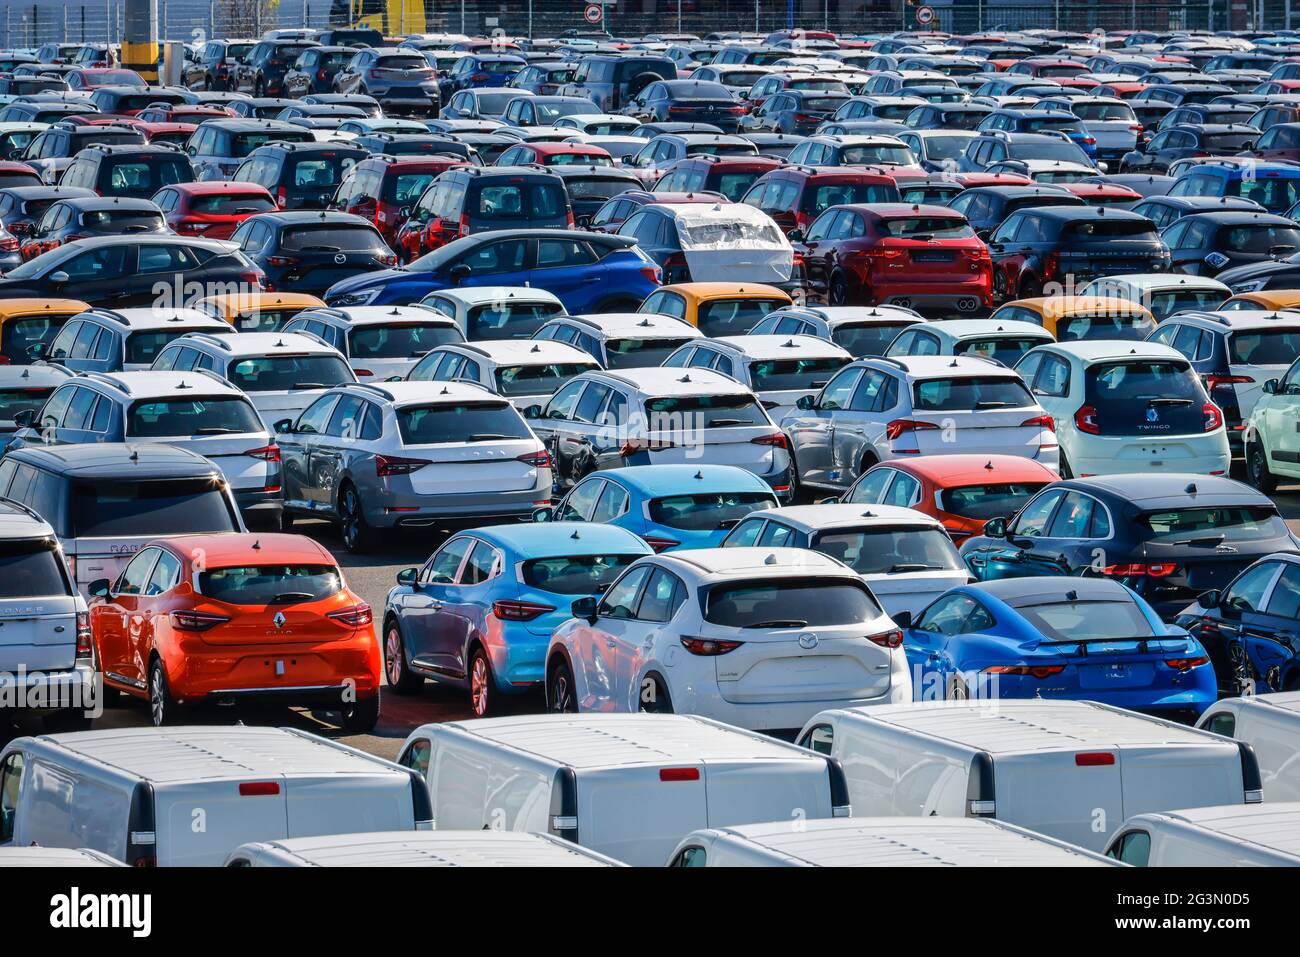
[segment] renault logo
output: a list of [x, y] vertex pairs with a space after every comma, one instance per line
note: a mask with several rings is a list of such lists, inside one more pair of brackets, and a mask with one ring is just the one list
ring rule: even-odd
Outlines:
[[1158, 413], [1157, 409], [1153, 407], [1149, 407], [1146, 411], [1146, 418], [1148, 422], [1154, 423], [1158, 421]]
[[818, 638], [816, 634], [809, 633], [799, 635], [798, 642], [801, 648], [808, 650], [816, 648], [818, 644]]
[[277, 612], [273, 619], [273, 623], [277, 629], [282, 629], [286, 623], [286, 619], [282, 612]]

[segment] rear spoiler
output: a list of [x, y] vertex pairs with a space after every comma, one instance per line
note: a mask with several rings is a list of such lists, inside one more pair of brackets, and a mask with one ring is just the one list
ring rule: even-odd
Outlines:
[[1064, 646], [1079, 646], [1079, 657], [1088, 657], [1088, 645], [1099, 644], [1113, 644], [1131, 642], [1137, 643], [1139, 653], [1148, 653], [1150, 642], [1177, 641], [1189, 640], [1190, 636], [1160, 636], [1108, 638], [1091, 638], [1087, 639], [1040, 641], [1036, 647], [1043, 648], [1048, 648]]

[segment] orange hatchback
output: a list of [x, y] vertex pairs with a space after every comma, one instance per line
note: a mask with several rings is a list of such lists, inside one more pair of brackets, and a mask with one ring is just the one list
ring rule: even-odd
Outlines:
[[273, 702], [342, 711], [344, 728], [356, 731], [370, 730], [378, 720], [381, 652], [373, 630], [371, 607], [347, 588], [335, 559], [319, 544], [303, 535], [241, 533], [185, 536], [154, 541], [140, 550], [114, 582], [104, 579], [91, 583], [90, 622], [105, 687], [149, 700], [154, 726], [175, 722], [181, 707], [206, 703]]

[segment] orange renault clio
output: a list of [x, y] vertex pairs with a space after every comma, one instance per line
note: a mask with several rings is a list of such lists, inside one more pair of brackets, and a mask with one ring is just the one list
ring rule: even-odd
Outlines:
[[159, 539], [140, 549], [115, 582], [104, 579], [91, 583], [90, 620], [105, 687], [149, 700], [154, 726], [176, 722], [179, 708], [202, 703], [272, 702], [342, 711], [344, 728], [368, 731], [378, 721], [381, 653], [373, 630], [371, 608], [349, 589], [334, 558], [317, 542], [300, 535], [232, 533]]

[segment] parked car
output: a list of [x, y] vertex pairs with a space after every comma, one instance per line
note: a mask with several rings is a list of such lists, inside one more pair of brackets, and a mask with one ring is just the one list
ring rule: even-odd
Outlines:
[[291, 143], [279, 144], [272, 141], [255, 149], [247, 155], [231, 177], [236, 181], [258, 184], [271, 192], [281, 210], [305, 210], [325, 208], [333, 197], [349, 168], [366, 157], [366, 152], [348, 146], [330, 143]]
[[113, 310], [91, 307], [66, 319], [45, 348], [43, 339], [29, 350], [29, 358], [53, 361], [76, 372], [98, 372], [139, 371], [149, 368], [161, 349], [173, 339], [191, 332], [207, 332], [218, 336], [231, 331], [227, 324], [192, 309], [171, 310], [148, 308]]
[[1228, 805], [1152, 812], [1131, 816], [1118, 828], [1105, 849], [1106, 855], [1124, 864], [1135, 867], [1241, 866], [1292, 867], [1300, 863], [1292, 841], [1300, 808], [1293, 802], [1271, 802], [1260, 807]]
[[925, 320], [920, 314], [909, 308], [890, 306], [855, 307], [843, 306], [824, 306], [803, 304], [798, 306], [787, 306], [771, 311], [750, 328], [749, 335], [808, 335], [827, 340], [847, 350], [855, 359], [881, 355], [900, 331]]
[[419, 359], [433, 349], [446, 344], [464, 342], [463, 333], [453, 320], [428, 307], [415, 306], [330, 308], [320, 307], [303, 310], [283, 325], [283, 332], [307, 333], [339, 351], [359, 379], [377, 382], [404, 377]]
[[522, 410], [545, 401], [571, 378], [581, 373], [601, 369], [595, 359], [575, 346], [553, 341], [509, 339], [446, 343], [430, 350], [402, 376], [409, 381], [464, 381], [474, 383], [508, 399], [517, 408]]
[[467, 340], [474, 341], [489, 339], [529, 339], [551, 319], [565, 314], [563, 303], [552, 293], [532, 287], [490, 286], [470, 286], [445, 289], [428, 294], [419, 303], [453, 320]]
[[387, 112], [435, 116], [440, 112], [441, 98], [436, 71], [418, 51], [382, 46], [355, 51], [355, 55], [333, 77], [332, 90], [339, 93], [358, 93], [376, 97]]
[[224, 182], [209, 182], [180, 183], [167, 187], [155, 194], [152, 201], [161, 211], [166, 227], [178, 235], [200, 236], [212, 239], [230, 239], [237, 228], [251, 216], [276, 210], [275, 200], [265, 188], [250, 183]]
[[160, 189], [168, 185], [193, 181], [196, 177], [189, 159], [186, 155], [166, 146], [130, 144], [121, 146], [103, 145], [89, 146], [81, 150], [60, 177], [59, 184], [64, 187], [80, 187], [90, 189], [102, 196], [117, 196], [149, 199]]
[[270, 143], [311, 144], [317, 142], [311, 131], [288, 122], [274, 119], [240, 118], [207, 120], [189, 139], [184, 149], [190, 157], [196, 180], [224, 180], [232, 178], [245, 159], [257, 149]]
[[229, 237], [245, 258], [256, 266], [265, 278], [265, 288], [277, 290], [289, 290], [320, 295], [342, 280], [371, 274], [373, 270], [396, 266], [396, 257], [372, 222], [348, 213], [299, 209], [255, 214], [245, 218]]

